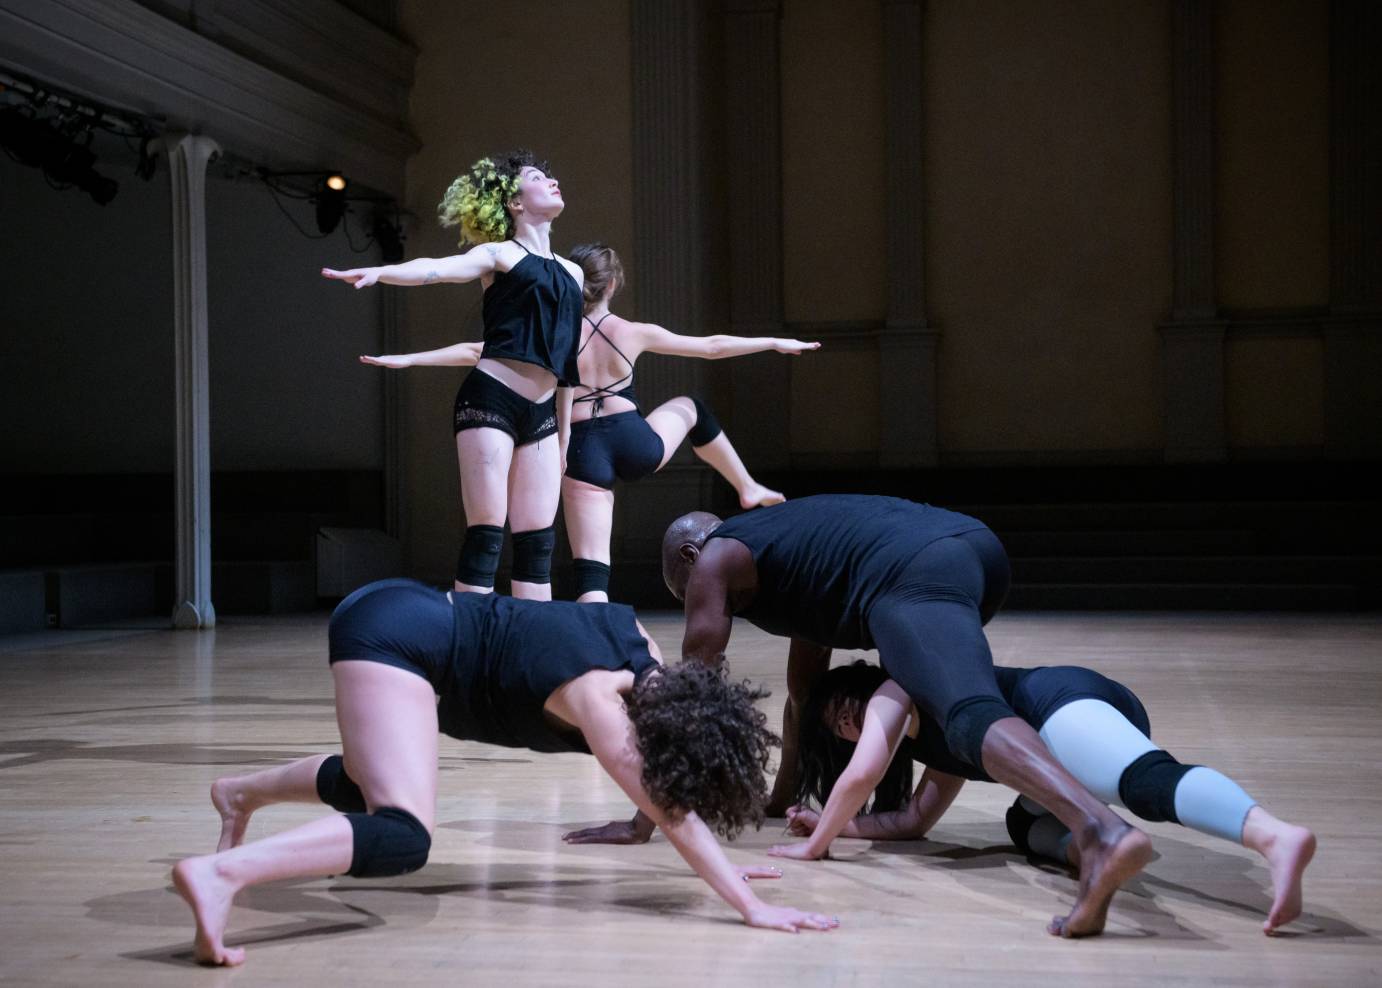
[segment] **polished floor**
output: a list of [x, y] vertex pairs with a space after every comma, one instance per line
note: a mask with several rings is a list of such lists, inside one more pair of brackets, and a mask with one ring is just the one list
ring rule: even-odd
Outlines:
[[[1147, 826], [1161, 855], [1115, 899], [1107, 935], [1080, 943], [1052, 940], [1042, 932], [1046, 918], [1069, 907], [1074, 881], [1062, 872], [1034, 867], [1009, 847], [1001, 817], [1009, 798], [998, 786], [971, 784], [925, 842], [839, 842], [834, 861], [785, 864], [784, 879], [756, 886], [762, 898], [840, 915], [842, 926], [833, 933], [792, 935], [748, 929], [658, 838], [643, 847], [566, 847], [559, 837], [569, 827], [627, 815], [630, 806], [592, 760], [443, 742], [437, 837], [426, 869], [396, 880], [325, 879], [264, 886], [241, 893], [227, 941], [248, 947], [247, 965], [234, 971], [197, 969], [190, 962], [191, 914], [169, 886], [168, 869], [180, 857], [213, 849], [219, 822], [206, 797], [217, 775], [335, 749], [337, 737], [324, 655], [325, 617], [226, 620], [213, 634], [118, 630], [0, 640], [0, 983], [23, 984], [623, 985], [1118, 984], [1382, 984], [1382, 616], [1007, 614], [989, 626], [997, 660], [1010, 666], [1078, 662], [1123, 680], [1145, 699], [1158, 740], [1184, 761], [1211, 764], [1235, 778], [1277, 815], [1315, 828], [1321, 847], [1305, 882], [1306, 916], [1279, 938], [1260, 934], [1268, 874], [1252, 853], [1165, 823]], [[778, 691], [767, 703], [776, 718], [786, 662], [783, 645], [741, 622], [731, 645], [732, 669]], [[286, 806], [266, 809], [251, 824], [250, 839], [320, 815], [324, 807]], [[737, 840], [729, 852], [736, 862], [769, 861], [763, 851], [781, 838], [781, 821]], [[680, 616], [664, 614], [644, 617], [668, 655], [677, 653]]]

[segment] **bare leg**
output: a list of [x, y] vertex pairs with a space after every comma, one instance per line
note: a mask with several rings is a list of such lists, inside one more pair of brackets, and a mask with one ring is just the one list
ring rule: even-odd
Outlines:
[[983, 739], [981, 755], [983, 767], [993, 779], [1012, 788], [1050, 810], [1072, 832], [1072, 845], [1080, 863], [1079, 888], [1074, 906], [1068, 916], [1054, 917], [1047, 930], [1055, 936], [1074, 937], [1093, 935], [1103, 931], [1109, 905], [1116, 890], [1149, 862], [1152, 856], [1151, 842], [1143, 832], [1127, 824], [1096, 798], [1055, 761], [1035, 731], [1016, 716], [994, 722]]
[[[510, 524], [512, 532], [523, 532], [547, 528], [553, 524], [561, 491], [561, 469], [558, 437], [554, 434], [534, 443], [530, 443], [514, 449], [509, 475], [508, 498]], [[551, 601], [551, 583], [537, 583], [514, 580], [512, 584], [513, 597], [534, 600]]]
[[1244, 823], [1242, 838], [1244, 845], [1256, 851], [1266, 859], [1273, 884], [1274, 900], [1262, 930], [1269, 935], [1300, 916], [1302, 909], [1302, 880], [1304, 871], [1313, 858], [1317, 844], [1315, 835], [1308, 829], [1286, 823], [1274, 817], [1259, 805], [1250, 810]]
[[[610, 544], [614, 505], [614, 492], [568, 477], [562, 477], [562, 505], [571, 552], [575, 559], [587, 559], [608, 564], [610, 560]], [[602, 591], [588, 591], [577, 598], [578, 602], [608, 602], [608, 594]]]
[[[693, 452], [724, 478], [737, 491], [741, 507], [748, 508], [779, 503], [786, 499], [782, 494], [762, 486], [753, 479], [725, 434], [721, 432], [713, 441], [693, 448]], [[646, 417], [648, 423], [664, 442], [664, 456], [659, 468], [665, 466], [697, 421], [696, 407], [689, 397], [677, 397], [659, 406]]]
[[[347, 770], [360, 786], [369, 809], [388, 805], [411, 812], [431, 832], [434, 826], [437, 761], [437, 729], [435, 697], [429, 682], [409, 672], [366, 660], [335, 663], [337, 714], [345, 750]], [[185, 859], [173, 868], [174, 887], [192, 908], [196, 922], [194, 958], [203, 964], [236, 965], [244, 960], [244, 949], [225, 947], [223, 936], [234, 894], [246, 886], [285, 878], [324, 876], [345, 873], [351, 866], [354, 850], [353, 829], [343, 815], [332, 815], [269, 838], [209, 855]]]
[[[484, 427], [464, 430], [456, 434], [462, 501], [467, 526], [482, 525], [503, 526], [506, 519], [510, 466], [514, 456], [513, 439], [501, 430]], [[455, 591], [488, 593], [493, 591], [493, 587], [472, 586], [457, 580], [454, 584]]]
[[286, 765], [276, 766], [246, 775], [221, 777], [211, 785], [211, 801], [221, 817], [221, 831], [216, 851], [224, 851], [241, 844], [251, 815], [257, 810], [267, 805], [286, 802], [319, 803], [316, 781], [318, 772], [327, 755], [318, 755], [300, 759]]

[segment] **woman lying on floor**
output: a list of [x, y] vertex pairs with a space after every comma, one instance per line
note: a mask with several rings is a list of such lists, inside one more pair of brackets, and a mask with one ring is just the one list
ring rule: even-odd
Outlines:
[[[1302, 875], [1316, 848], [1312, 831], [1274, 818], [1234, 782], [1212, 768], [1183, 765], [1151, 741], [1149, 719], [1138, 697], [1123, 685], [1082, 667], [1059, 666], [1030, 669], [995, 667], [1000, 690], [1015, 712], [1038, 732], [1059, 763], [1095, 795], [1148, 821], [1170, 821], [1252, 848], [1266, 859], [1275, 892], [1263, 929], [1269, 934], [1300, 916]], [[879, 840], [923, 838], [944, 814], [967, 779], [990, 781], [981, 771], [949, 755], [942, 732], [879, 667], [860, 661], [831, 669], [813, 690], [801, 717], [799, 801], [813, 800], [825, 808], [818, 813], [799, 804], [788, 811], [790, 832], [810, 837], [805, 842], [774, 847], [770, 854], [807, 860], [827, 857], [830, 843], [837, 836]], [[1006, 813], [1010, 837], [1021, 851], [1068, 865], [1079, 865], [1070, 832], [1042, 807], [1021, 796]], [[927, 766], [910, 800], [913, 760]], [[859, 815], [871, 793], [876, 793], [873, 812]]]

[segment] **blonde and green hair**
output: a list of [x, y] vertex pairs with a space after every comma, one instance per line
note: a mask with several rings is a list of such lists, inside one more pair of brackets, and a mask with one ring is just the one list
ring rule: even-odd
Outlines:
[[502, 241], [512, 237], [516, 225], [506, 205], [519, 193], [522, 169], [532, 166], [548, 174], [548, 165], [531, 151], [519, 150], [508, 153], [479, 159], [451, 183], [438, 206], [438, 217], [443, 226], [460, 226], [460, 244], [479, 244]]

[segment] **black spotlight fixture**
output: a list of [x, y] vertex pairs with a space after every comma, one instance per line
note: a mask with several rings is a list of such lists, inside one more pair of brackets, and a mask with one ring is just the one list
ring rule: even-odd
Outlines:
[[395, 216], [383, 209], [379, 209], [374, 212], [372, 234], [379, 247], [382, 261], [387, 264], [400, 263], [404, 257], [404, 236], [400, 225]]
[[319, 180], [318, 184], [313, 196], [315, 205], [317, 228], [322, 235], [330, 234], [339, 225], [346, 208], [346, 191], [349, 183], [345, 176], [336, 171]]
[[0, 145], [16, 160], [23, 164], [41, 169], [50, 184], [61, 189], [76, 187], [87, 193], [99, 205], [107, 205], [118, 193], [118, 182], [95, 171], [96, 154], [90, 149], [92, 134], [90, 129], [65, 129], [54, 121], [38, 117], [23, 109], [15, 107], [0, 110]]

